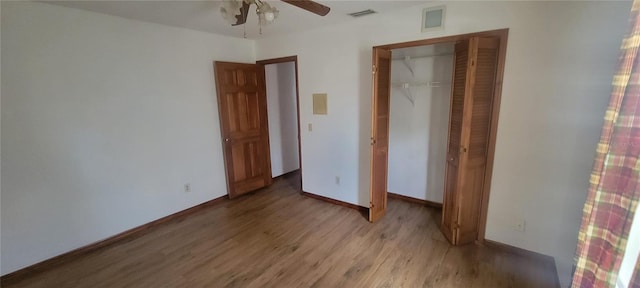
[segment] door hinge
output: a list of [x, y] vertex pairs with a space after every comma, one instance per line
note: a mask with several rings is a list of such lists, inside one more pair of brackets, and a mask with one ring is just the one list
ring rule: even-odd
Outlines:
[[370, 208], [374, 208], [375, 206], [372, 201], [371, 203], [370, 201]]
[[466, 153], [468, 150], [466, 147], [462, 146], [460, 148], [460, 152], [462, 153]]
[[375, 74], [377, 72], [377, 68], [376, 65], [373, 65], [372, 69], [372, 73]]
[[376, 140], [372, 137], [370, 139], [370, 144], [372, 145], [376, 144]]

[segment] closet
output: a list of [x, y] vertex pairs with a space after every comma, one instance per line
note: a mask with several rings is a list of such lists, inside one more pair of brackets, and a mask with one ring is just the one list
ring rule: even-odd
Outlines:
[[413, 201], [417, 203], [427, 203], [434, 206], [442, 205], [443, 198], [449, 114], [451, 91], [451, 79], [453, 63], [454, 43], [437, 44], [397, 49], [392, 49], [391, 74], [391, 87], [389, 129], [388, 183], [387, 188], [389, 196]]
[[[394, 85], [406, 88], [411, 87], [411, 82], [395, 83], [391, 80], [391, 49], [446, 43], [453, 45], [453, 59], [451, 66], [449, 116], [447, 127], [446, 145], [442, 157], [443, 168], [442, 190], [442, 215], [441, 230], [446, 238], [455, 246], [484, 240], [484, 227], [486, 220], [486, 211], [493, 159], [503, 71], [508, 29], [476, 33], [374, 47], [373, 60], [373, 80], [371, 158], [371, 186], [370, 221], [374, 222], [382, 218], [386, 210], [388, 186], [390, 117], [390, 92]], [[430, 81], [416, 83], [422, 85], [439, 85], [441, 81]], [[419, 95], [412, 96], [409, 91], [405, 97], [415, 103]]]

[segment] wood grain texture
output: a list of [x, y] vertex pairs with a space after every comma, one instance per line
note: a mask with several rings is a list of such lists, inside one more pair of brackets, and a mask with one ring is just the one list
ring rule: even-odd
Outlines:
[[349, 203], [330, 198], [322, 196], [308, 192], [303, 191], [301, 194], [305, 196], [319, 200], [336, 205], [337, 205], [352, 209], [359, 211], [368, 219], [368, 208]]
[[297, 55], [293, 55], [295, 56], [289, 56], [281, 57], [277, 58], [267, 59], [256, 61], [256, 64], [261, 65], [265, 65], [282, 63], [291, 62], [297, 62]]
[[542, 263], [546, 263], [548, 271], [553, 272], [555, 285], [552, 287], [560, 287], [560, 282], [558, 276], [554, 258], [553, 257], [542, 254], [528, 250], [516, 247], [491, 240], [485, 239], [482, 244], [487, 247], [490, 247], [494, 249], [498, 249], [506, 252], [514, 254], [519, 255], [528, 259]]
[[167, 216], [128, 230], [103, 240], [82, 247], [13, 272], [0, 277], [0, 286], [10, 285], [12, 283], [18, 282], [33, 275], [55, 268], [57, 266], [62, 265], [68, 262], [76, 261], [86, 256], [92, 252], [101, 249], [140, 237], [161, 225], [165, 225], [172, 222], [181, 221], [186, 217], [198, 211], [218, 204], [229, 198], [225, 195], [198, 205]]
[[457, 240], [461, 244], [472, 243], [478, 239], [482, 207], [482, 195], [484, 190], [485, 180], [486, 169], [488, 145], [496, 79], [496, 73], [498, 61], [499, 38], [471, 37], [470, 42], [472, 47], [469, 52], [472, 62], [468, 70], [469, 79], [465, 96], [462, 144], [461, 160], [459, 170], [459, 199], [458, 203], [459, 207], [458, 222], [459, 226]]
[[214, 66], [221, 131], [223, 142], [223, 152], [227, 182], [228, 194], [230, 198], [236, 197], [271, 184], [271, 168], [266, 93], [264, 70], [261, 65], [253, 64], [222, 62], [215, 62]]
[[395, 49], [411, 47], [430, 45], [436, 44], [457, 42], [457, 41], [470, 39], [472, 37], [498, 37], [506, 40], [506, 35], [508, 34], [509, 29], [500, 29], [478, 32], [463, 34], [442, 37], [425, 39], [418, 40], [405, 42], [388, 44], [375, 46], [373, 48], [391, 49]]
[[313, 1], [307, 0], [281, 0], [281, 1], [308, 11], [312, 13], [316, 14], [320, 16], [326, 16], [330, 11], [330, 7], [324, 5]]
[[458, 41], [455, 47], [453, 83], [451, 105], [450, 128], [448, 142], [443, 221], [441, 228], [444, 234], [453, 244], [462, 245], [481, 240], [479, 230], [484, 228], [481, 224], [483, 206], [483, 198], [485, 179], [487, 162], [487, 157], [490, 134], [493, 104], [500, 42], [499, 38], [470, 37], [470, 39]]
[[[478, 219], [478, 225], [476, 241], [482, 242], [485, 238], [488, 204], [490, 195], [493, 164], [495, 152], [497, 129], [501, 100], [502, 86], [506, 56], [509, 28], [464, 34], [397, 43], [375, 46], [374, 49], [382, 49], [386, 50], [421, 46], [446, 43], [453, 43], [461, 41], [467, 41], [474, 37], [499, 39], [499, 43], [497, 59], [497, 64], [491, 111], [491, 118], [489, 124], [488, 140], [486, 143], [486, 166], [482, 181], [479, 176], [475, 178], [484, 183], [481, 188], [480, 205], [480, 209]], [[452, 222], [447, 219], [454, 219], [452, 214], [457, 211], [451, 210], [447, 210], [445, 206], [443, 210], [445, 221]], [[449, 164], [458, 165], [458, 157], [454, 155], [453, 159], [448, 155], [447, 159]], [[466, 75], [457, 75], [453, 74], [452, 83], [454, 83], [457, 76], [459, 81], [466, 81]], [[452, 177], [446, 176], [447, 180], [454, 181], [459, 176], [452, 173], [448, 174]], [[461, 120], [459, 123], [455, 123], [449, 130], [454, 129], [458, 129], [456, 125], [462, 125]], [[453, 238], [453, 232], [442, 231]], [[460, 59], [455, 63], [462, 65], [465, 61]], [[452, 183], [446, 183], [445, 185], [455, 188]], [[453, 227], [450, 225], [444, 225], [441, 227]], [[445, 201], [453, 201], [453, 199], [445, 199]]]
[[199, 210], [185, 218], [156, 227], [140, 237], [96, 250], [82, 257], [34, 274], [18, 282], [2, 284], [4, 288], [27, 287], [445, 287], [517, 287], [522, 288], [555, 287], [555, 274], [543, 260], [474, 244], [460, 247], [451, 246], [438, 230], [440, 210], [389, 198], [387, 216], [373, 224], [365, 220], [357, 211], [303, 196], [290, 186], [288, 181], [278, 180], [271, 186], [254, 193]]
[[457, 243], [458, 216], [459, 202], [460, 194], [457, 192], [460, 188], [460, 149], [463, 144], [462, 142], [465, 96], [467, 92], [467, 84], [469, 75], [468, 71], [470, 61], [469, 56], [469, 40], [464, 40], [456, 43], [455, 48], [452, 78], [452, 87], [450, 103], [450, 109], [446, 164], [445, 171], [445, 183], [442, 220], [441, 229], [447, 239], [452, 243]]
[[433, 202], [433, 201], [424, 200], [416, 198], [398, 194], [390, 192], [388, 192], [388, 197], [397, 199], [414, 203], [431, 207], [438, 209], [442, 209], [442, 203]]
[[391, 91], [391, 51], [383, 49], [373, 48], [373, 73], [371, 134], [370, 163], [370, 196], [369, 221], [373, 222], [377, 221], [386, 214], [387, 204], [388, 168], [389, 132], [390, 99]]
[[472, 243], [478, 239], [482, 200], [487, 159], [487, 146], [489, 138], [491, 117], [498, 60], [499, 38], [471, 37], [469, 56], [471, 62], [467, 70], [467, 86], [465, 96], [460, 163], [458, 171], [459, 175], [458, 201], [459, 209], [458, 217], [457, 244]]

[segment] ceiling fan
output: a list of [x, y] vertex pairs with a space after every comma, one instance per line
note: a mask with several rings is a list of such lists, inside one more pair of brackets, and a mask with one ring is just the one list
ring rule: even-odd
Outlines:
[[[259, 18], [259, 22], [260, 26], [272, 23], [277, 17], [279, 12], [276, 8], [261, 0], [224, 0], [222, 5], [220, 11], [225, 20], [233, 26], [240, 25], [246, 23], [247, 18], [249, 11], [251, 5], [256, 5], [256, 12]], [[330, 10], [330, 8], [314, 1], [308, 0], [281, 0], [281, 1], [308, 11], [317, 15], [324, 16], [328, 14]]]

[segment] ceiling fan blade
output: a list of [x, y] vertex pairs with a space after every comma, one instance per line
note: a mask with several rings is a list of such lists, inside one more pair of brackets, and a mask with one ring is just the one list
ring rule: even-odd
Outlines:
[[234, 26], [240, 25], [246, 23], [247, 18], [249, 11], [250, 4], [244, 1], [243, 2], [241, 9], [240, 8], [241, 14], [236, 16], [237, 20], [238, 19], [236, 23], [231, 25]]
[[308, 0], [281, 0], [281, 1], [308, 11], [321, 16], [324, 16], [328, 14], [330, 10], [330, 8], [314, 1]]

